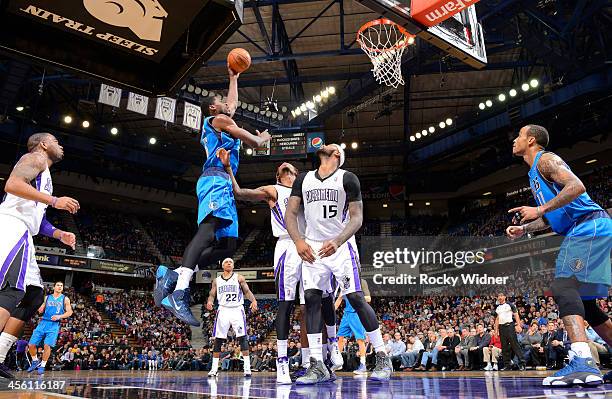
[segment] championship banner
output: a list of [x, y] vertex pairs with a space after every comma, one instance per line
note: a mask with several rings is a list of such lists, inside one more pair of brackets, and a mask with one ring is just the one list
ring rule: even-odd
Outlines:
[[144, 115], [147, 115], [149, 98], [145, 96], [130, 92], [127, 105], [127, 109], [134, 112]]
[[202, 113], [201, 109], [199, 106], [186, 102], [185, 103], [184, 113], [183, 116], [183, 125], [192, 129], [200, 131]]
[[412, 0], [410, 11], [413, 19], [428, 27], [435, 26], [457, 14], [467, 8], [477, 3], [480, 0]]
[[110, 85], [102, 84], [100, 90], [99, 98], [98, 102], [119, 108], [120, 104], [122, 92], [122, 89], [111, 86]]
[[158, 119], [169, 122], [174, 122], [175, 114], [176, 100], [172, 98], [166, 97], [161, 97], [157, 99], [155, 118]]

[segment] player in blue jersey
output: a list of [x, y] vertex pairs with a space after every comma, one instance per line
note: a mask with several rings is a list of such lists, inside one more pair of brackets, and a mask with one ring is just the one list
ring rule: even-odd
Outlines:
[[[354, 336], [359, 346], [359, 352], [360, 364], [354, 372], [356, 374], [367, 374], [366, 361], [366, 347], [365, 343], [366, 335], [366, 331], [355, 310], [347, 299], [342, 295], [338, 295], [335, 305], [336, 310], [339, 308], [344, 298], [345, 307], [344, 311], [337, 334], [339, 351], [342, 352], [345, 344], [345, 339]], [[364, 292], [364, 297], [367, 303], [371, 303], [371, 298], [366, 280], [361, 279], [362, 289]]]
[[229, 76], [229, 91], [226, 99], [216, 96], [207, 98], [207, 103], [202, 105], [202, 109], [207, 109], [210, 116], [204, 119], [200, 141], [205, 150], [206, 156], [202, 174], [198, 180], [196, 190], [199, 203], [198, 210], [198, 231], [184, 251], [181, 267], [171, 270], [161, 265], [157, 271], [157, 281], [153, 297], [157, 306], [162, 305], [182, 321], [197, 327], [199, 323], [190, 310], [190, 301], [189, 284], [197, 265], [204, 266], [232, 255], [237, 246], [238, 230], [238, 220], [231, 180], [217, 154], [220, 149], [229, 150], [232, 172], [237, 173], [239, 161], [239, 152], [242, 142], [251, 147], [260, 147], [271, 138], [267, 131], [252, 134], [236, 125], [232, 118], [237, 107], [238, 95], [238, 73], [233, 72], [228, 66]]
[[594, 329], [608, 344], [612, 344], [612, 322], [596, 303], [596, 298], [607, 297], [609, 288], [612, 282], [610, 255], [612, 247], [612, 220], [606, 211], [590, 199], [584, 185], [559, 156], [545, 150], [550, 138], [545, 128], [535, 125], [527, 125], [521, 129], [513, 144], [513, 155], [522, 157], [530, 167], [529, 174], [530, 184], [536, 203], [535, 207], [523, 206], [512, 209], [508, 212], [520, 214], [520, 225], [509, 226], [505, 232], [512, 240], [525, 234], [550, 228], [558, 234], [565, 236], [557, 256], [555, 276], [551, 288], [575, 355], [568, 365], [543, 381], [544, 386], [598, 385], [603, 382], [602, 376], [591, 356], [583, 320], [588, 321]]
[[[29, 342], [29, 351], [32, 358], [32, 363], [27, 371], [31, 372], [38, 368], [38, 374], [44, 374], [46, 364], [51, 354], [51, 350], [56, 344], [59, 335], [61, 320], [72, 316], [73, 312], [70, 301], [63, 293], [64, 286], [62, 281], [58, 281], [54, 283], [53, 294], [47, 296], [44, 302], [39, 309], [39, 313], [43, 314], [40, 322], [33, 332]], [[44, 350], [41, 362], [37, 357], [37, 347], [44, 342]]]

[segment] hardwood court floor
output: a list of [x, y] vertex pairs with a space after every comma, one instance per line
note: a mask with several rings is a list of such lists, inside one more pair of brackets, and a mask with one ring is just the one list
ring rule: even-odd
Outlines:
[[[17, 373], [17, 379], [9, 386], [10, 381], [2, 380], [0, 386], [0, 399], [52, 399], [56, 398], [151, 399], [161, 398], [169, 399], [215, 398], [222, 399], [245, 398], [266, 399], [378, 399], [403, 398], [500, 398], [521, 399], [544, 398], [584, 398], [597, 399], [612, 398], [612, 384], [595, 388], [547, 389], [541, 386], [541, 379], [551, 373], [534, 371], [518, 372], [460, 372], [396, 373], [389, 383], [376, 383], [350, 373], [338, 373], [336, 381], [314, 386], [276, 386], [274, 373], [254, 373], [252, 379], [244, 379], [241, 373], [222, 373], [215, 379], [208, 379], [205, 372], [147, 371], [63, 371], [59, 372], [47, 372], [43, 377], [22, 373]], [[58, 390], [58, 384], [64, 386]]]

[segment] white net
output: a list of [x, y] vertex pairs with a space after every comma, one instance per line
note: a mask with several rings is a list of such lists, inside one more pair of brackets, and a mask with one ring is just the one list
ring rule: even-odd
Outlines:
[[378, 20], [382, 22], [373, 24], [358, 33], [358, 41], [363, 51], [368, 55], [372, 62], [373, 66], [372, 71], [377, 82], [384, 85], [396, 88], [404, 83], [401, 71], [401, 64], [402, 56], [407, 46], [413, 42], [414, 38], [408, 35], [396, 24], [388, 20]]

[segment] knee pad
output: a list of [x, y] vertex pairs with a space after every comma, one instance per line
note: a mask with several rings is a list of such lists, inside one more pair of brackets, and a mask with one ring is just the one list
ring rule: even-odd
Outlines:
[[226, 342], [226, 339], [220, 338], [215, 338], [213, 346], [213, 352], [220, 352], [221, 350], [222, 345]]
[[241, 351], [247, 351], [249, 350], [248, 339], [246, 335], [239, 338], [240, 343]]
[[595, 299], [591, 299], [589, 300], [583, 300], [584, 312], [585, 316], [584, 317], [585, 319], [591, 326], [596, 327], [603, 324], [610, 319], [608, 316], [597, 304]]
[[13, 317], [24, 322], [28, 322], [32, 318], [44, 301], [44, 291], [42, 287], [34, 286], [26, 286], [25, 294], [23, 298], [17, 306], [14, 312], [12, 312], [11, 317]]
[[290, 318], [293, 308], [293, 301], [279, 301], [276, 323], [277, 336], [279, 340], [284, 340], [288, 339]]
[[367, 303], [364, 296], [363, 292], [355, 292], [346, 295], [346, 298], [355, 310], [363, 326], [366, 330], [366, 332], [370, 332], [374, 331], [379, 328], [377, 317], [374, 311]]
[[551, 285], [552, 292], [555, 300], [559, 308], [559, 317], [562, 318], [566, 316], [576, 315], [585, 318], [585, 310], [578, 288], [578, 281], [573, 278], [556, 278]]
[[320, 307], [322, 303], [322, 291], [320, 290], [314, 289], [310, 289], [305, 291], [305, 295], [306, 307], [308, 313], [308, 310], [314, 307]]

